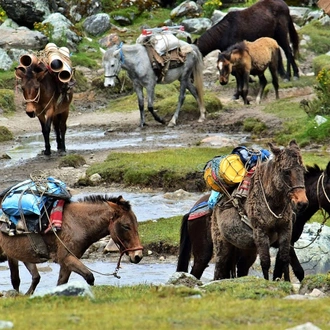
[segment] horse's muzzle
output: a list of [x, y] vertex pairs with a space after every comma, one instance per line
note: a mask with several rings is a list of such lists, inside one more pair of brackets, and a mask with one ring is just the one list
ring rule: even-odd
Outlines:
[[221, 79], [220, 77], [219, 81], [221, 85], [226, 85], [228, 82], [229, 81], [225, 79]]
[[35, 115], [35, 111], [26, 111], [26, 114], [31, 118], [35, 118], [36, 114]]
[[305, 189], [301, 188], [297, 188], [299, 189], [294, 189], [293, 191], [289, 193], [289, 195], [291, 199], [292, 205], [295, 212], [301, 212], [305, 210], [309, 203], [306, 194]]
[[142, 249], [141, 250], [129, 251], [128, 254], [130, 262], [133, 263], [137, 264], [138, 263], [142, 260], [143, 256]]

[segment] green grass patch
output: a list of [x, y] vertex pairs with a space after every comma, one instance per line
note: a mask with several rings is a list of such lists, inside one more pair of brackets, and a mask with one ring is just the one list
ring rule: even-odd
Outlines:
[[59, 167], [72, 167], [77, 168], [87, 163], [86, 162], [86, 161], [83, 156], [82, 156], [78, 154], [71, 154], [73, 155], [68, 155], [61, 157], [59, 164]]
[[310, 37], [310, 41], [307, 42], [305, 48], [310, 50], [317, 54], [317, 55], [321, 55], [327, 53], [330, 49], [330, 31], [327, 25], [322, 26], [321, 23], [315, 20], [305, 25], [297, 31], [300, 36], [304, 35], [308, 35]]
[[179, 236], [181, 224], [181, 216], [175, 216], [177, 217], [165, 218], [161, 218], [156, 221], [151, 220], [142, 222], [139, 223], [139, 233], [142, 245], [152, 244], [157, 242], [158, 243], [165, 244], [173, 246], [179, 246], [180, 237]]
[[83, 330], [96, 329], [143, 329], [147, 330], [156, 329], [164, 330], [171, 329], [232, 329], [245, 330], [248, 324], [248, 329], [255, 330], [263, 329], [267, 330], [291, 328], [298, 325], [310, 322], [322, 329], [328, 329], [328, 319], [330, 298], [311, 300], [286, 300], [281, 297], [287, 295], [288, 284], [269, 282], [249, 277], [241, 280], [225, 281], [207, 286], [201, 290], [194, 288], [166, 286], [137, 285], [132, 287], [98, 286], [92, 288], [95, 299], [80, 297], [47, 297], [30, 299], [26, 297], [4, 298], [0, 300], [0, 309], [2, 313], [2, 320], [12, 321], [15, 329], [41, 329], [45, 330], [62, 329]]
[[0, 142], [3, 142], [13, 140], [13, 136], [12, 132], [8, 130], [9, 129], [4, 126], [0, 126]]
[[187, 182], [189, 179], [193, 181], [198, 179], [202, 180], [202, 171], [206, 162], [214, 157], [216, 153], [228, 154], [233, 148], [226, 148], [214, 150], [213, 148], [195, 147], [185, 148], [167, 149], [145, 153], [130, 153], [112, 152], [103, 163], [97, 164], [93, 164], [87, 171], [87, 175], [89, 176], [95, 173], [99, 173], [104, 181], [109, 182], [117, 182], [127, 186], [132, 185], [139, 185], [156, 188], [162, 188], [166, 190], [179, 189], [178, 187], [189, 188]]

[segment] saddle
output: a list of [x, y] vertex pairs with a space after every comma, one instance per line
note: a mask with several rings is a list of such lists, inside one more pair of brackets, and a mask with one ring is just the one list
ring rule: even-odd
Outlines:
[[182, 66], [185, 62], [186, 58], [186, 54], [182, 52], [180, 48], [176, 48], [172, 50], [167, 51], [164, 55], [159, 55], [152, 45], [146, 44], [145, 45], [149, 58], [150, 62], [155, 73], [157, 77], [157, 82], [162, 82], [168, 70]]

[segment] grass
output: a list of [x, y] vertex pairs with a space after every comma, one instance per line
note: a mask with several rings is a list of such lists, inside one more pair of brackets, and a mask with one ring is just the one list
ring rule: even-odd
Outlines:
[[316, 326], [323, 329], [329, 328], [328, 315], [330, 311], [330, 298], [297, 301], [283, 299], [292, 289], [289, 283], [277, 282], [269, 282], [251, 277], [233, 281], [224, 281], [207, 286], [202, 289], [182, 287], [140, 285], [132, 287], [98, 286], [93, 288], [94, 299], [79, 297], [49, 297], [29, 299], [24, 297], [2, 299], [0, 303], [1, 319], [14, 322], [14, 329], [77, 329], [81, 330], [90, 329], [215, 329], [284, 329], [308, 322], [312, 322]]

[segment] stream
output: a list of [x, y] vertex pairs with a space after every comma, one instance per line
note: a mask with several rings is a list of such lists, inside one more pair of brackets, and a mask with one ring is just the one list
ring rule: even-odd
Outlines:
[[[187, 141], [187, 132], [179, 130], [169, 130], [162, 128], [152, 135], [139, 131], [134, 131], [129, 133], [115, 132], [107, 133], [100, 129], [79, 131], [79, 129], [69, 128], [66, 137], [66, 143], [72, 151], [87, 150], [108, 150], [111, 144], [111, 149], [130, 150], [136, 148], [172, 147], [184, 147], [184, 141]], [[123, 260], [119, 271], [120, 279], [110, 276], [101, 275], [98, 273], [113, 273], [116, 267], [116, 262], [102, 261], [93, 261], [84, 258], [83, 263], [94, 271], [95, 285], [112, 285], [119, 286], [141, 284], [157, 284], [166, 283], [176, 268], [176, 261], [160, 261], [151, 264], [143, 261], [136, 265]], [[130, 202], [139, 222], [143, 221], [182, 215], [189, 211], [201, 194], [197, 193], [189, 193], [182, 191], [172, 193], [154, 192], [145, 192], [117, 191], [108, 191], [114, 195], [122, 195]], [[0, 153], [5, 153], [10, 156], [10, 160], [0, 161], [0, 166], [12, 167], [36, 156], [43, 148], [43, 138], [39, 131], [35, 133], [19, 136], [10, 148], [6, 146], [0, 146]], [[245, 142], [247, 138], [245, 135], [230, 135], [197, 133], [191, 132], [192, 137], [190, 141], [201, 141], [209, 146], [220, 147], [228, 144], [236, 146]], [[38, 265], [41, 276], [41, 280], [37, 288], [36, 293], [56, 285], [59, 270], [59, 266], [51, 261]], [[7, 263], [2, 263], [0, 267], [0, 290], [8, 290], [12, 289]], [[24, 293], [28, 288], [31, 282], [31, 277], [24, 265], [20, 262], [21, 287], [20, 291]], [[208, 281], [212, 279], [214, 266], [210, 265], [204, 273], [202, 281]], [[76, 280], [82, 281], [82, 277], [74, 273], [70, 276], [70, 281]], [[53, 142], [52, 149], [56, 148]]]

